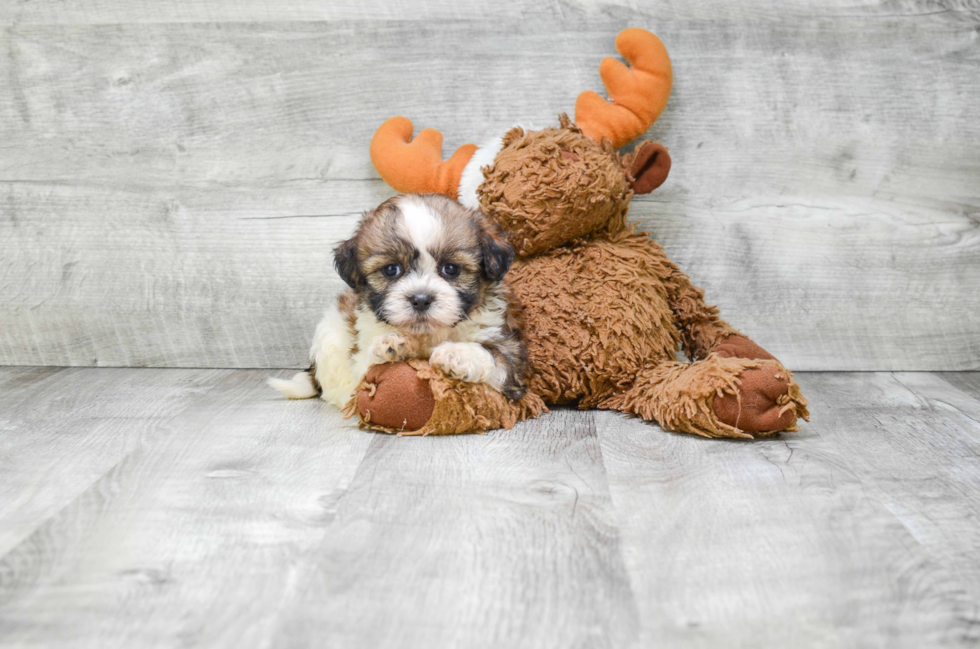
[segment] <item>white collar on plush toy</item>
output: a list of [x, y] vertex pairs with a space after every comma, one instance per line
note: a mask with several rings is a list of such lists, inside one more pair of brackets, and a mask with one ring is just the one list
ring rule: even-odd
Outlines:
[[[480, 206], [477, 190], [484, 180], [483, 168], [492, 165], [497, 155], [501, 151], [503, 135], [511, 129], [509, 127], [503, 134], [494, 137], [487, 141], [477, 149], [465, 167], [460, 177], [457, 200], [469, 209], [478, 210]], [[526, 131], [540, 130], [540, 127], [523, 124], [515, 124]]]

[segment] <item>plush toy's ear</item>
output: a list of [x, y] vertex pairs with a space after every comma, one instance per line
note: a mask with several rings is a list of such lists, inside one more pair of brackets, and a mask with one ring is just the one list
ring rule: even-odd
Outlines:
[[482, 271], [485, 278], [490, 281], [500, 281], [509, 269], [513, 261], [515, 253], [513, 247], [494, 228], [486, 227], [481, 235], [480, 244], [482, 255]]
[[356, 289], [363, 283], [363, 277], [360, 270], [357, 249], [357, 241], [356, 236], [342, 242], [334, 250], [334, 266], [337, 272], [344, 281], [352, 288]]
[[632, 182], [634, 193], [639, 194], [650, 193], [661, 185], [667, 178], [671, 165], [671, 159], [667, 150], [662, 144], [648, 141], [639, 145], [635, 150], [629, 172]]

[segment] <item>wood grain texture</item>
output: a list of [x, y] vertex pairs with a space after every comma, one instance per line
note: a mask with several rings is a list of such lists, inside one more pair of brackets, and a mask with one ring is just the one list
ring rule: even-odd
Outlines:
[[276, 647], [336, 646], [353, 647], [626, 647], [634, 640], [638, 623], [631, 590], [620, 550], [591, 412], [559, 411], [544, 419], [519, 425], [512, 432], [445, 438], [376, 437], [339, 507], [337, 520], [302, 570], [307, 577], [288, 606]]
[[[208, 0], [196, 3], [165, 6], [149, 1], [125, 2], [121, 0], [101, 0], [97, 2], [69, 2], [60, 4], [51, 2], [9, 3], [0, 6], [0, 24], [42, 24], [46, 25], [245, 22], [308, 22], [350, 20], [378, 21], [395, 20], [418, 22], [454, 20], [494, 19], [520, 17], [524, 19], [559, 17], [570, 11], [582, 9], [590, 13], [602, 11], [602, 4], [588, 2], [579, 7], [567, 2], [539, 2], [524, 0], [496, 3], [486, 3], [475, 0], [445, 0], [387, 3], [346, 0], [326, 3], [309, 0], [292, 0], [288, 3], [273, 3], [257, 0], [230, 3], [223, 0]], [[615, 8], [625, 3], [609, 2], [606, 7]]]
[[799, 373], [815, 416], [800, 432], [748, 443], [672, 434], [619, 413], [561, 410], [508, 431], [444, 438], [397, 438], [360, 431], [321, 401], [284, 402], [262, 383], [266, 372], [242, 370], [76, 369], [1, 368], [0, 378], [0, 643], [4, 647], [351, 647], [721, 647], [970, 647], [980, 641], [980, 525], [980, 374]]
[[980, 400], [980, 373], [970, 372], [946, 372], [936, 374], [943, 379], [943, 380], [960, 390], [970, 395], [976, 399]]
[[885, 3], [875, 0], [792, 0], [786, 3], [775, 0], [755, 0], [750, 3], [733, 3], [714, 0], [639, 2], [628, 0], [512, 0], [488, 3], [471, 0], [428, 0], [424, 2], [359, 2], [352, 0], [320, 3], [309, 0], [292, 0], [288, 3], [271, 3], [260, 0], [242, 0], [233, 4], [222, 0], [204, 0], [194, 3], [162, 4], [144, 0], [127, 1], [121, 0], [33, 0], [29, 2], [10, 1], [0, 5], [0, 24], [108, 24], [218, 22], [277, 22], [292, 21], [379, 20], [435, 21], [487, 19], [519, 19], [616, 17], [637, 20], [763, 20], [841, 17], [928, 17], [941, 20], [974, 19], [980, 12], [972, 0], [943, 0], [937, 3], [918, 0], [890, 0]]
[[890, 375], [868, 374], [837, 376], [813, 375], [809, 383], [828, 406], [826, 418], [814, 421], [814, 430], [847, 457], [871, 493], [899, 518], [920, 546], [929, 550], [932, 567], [945, 583], [916, 585], [921, 593], [941, 594], [957, 617], [946, 629], [944, 640], [951, 644], [980, 641], [980, 563], [976, 559], [980, 545], [980, 402], [976, 396], [954, 388], [940, 377], [925, 373], [902, 373]]
[[328, 248], [352, 229], [355, 215], [390, 194], [370, 167], [366, 144], [382, 119], [399, 113], [445, 132], [447, 150], [466, 141], [481, 141], [514, 122], [551, 124], [583, 88], [600, 89], [598, 62], [611, 53], [616, 32], [629, 24], [649, 27], [664, 39], [674, 59], [675, 89], [665, 114], [648, 135], [669, 145], [674, 162], [671, 178], [657, 193], [636, 201], [632, 212], [734, 323], [797, 370], [959, 370], [980, 368], [980, 190], [980, 100], [977, 8], [972, 2], [750, 3], [693, 2], [632, 5], [592, 2], [443, 5], [267, 3], [170, 5], [101, 0], [83, 3], [10, 3], [0, 9], [7, 49], [0, 53], [0, 77], [8, 81], [0, 106], [0, 364], [300, 367], [316, 317], [340, 283], [329, 268]]
[[4, 476], [0, 488], [0, 556], [18, 545], [44, 522], [58, 513], [137, 447], [154, 439], [162, 425], [186, 407], [194, 398], [207, 391], [209, 385], [222, 371], [165, 370], [141, 375], [125, 369], [101, 369], [96, 371], [25, 368], [0, 370], [0, 473]]
[[[17, 244], [2, 261], [14, 276], [23, 268], [27, 275], [5, 281], [3, 321], [8, 324], [0, 333], [0, 357], [8, 363], [26, 363], [36, 356], [40, 364], [106, 365], [114, 366], [175, 365], [195, 367], [300, 365], [305, 362], [312, 330], [342, 283], [332, 269], [331, 247], [350, 233], [363, 200], [363, 183], [338, 183], [313, 191], [298, 192], [287, 189], [222, 191], [125, 189], [19, 186], [18, 192], [33, 206], [14, 212], [16, 221], [10, 229]], [[98, 212], [98, 219], [66, 220], [60, 215], [82, 211]], [[346, 217], [316, 216], [326, 203]]]
[[[296, 571], [299, 556], [319, 543], [336, 514], [336, 508], [370, 440], [321, 401], [289, 403], [275, 397], [263, 381], [264, 372], [239, 372], [211, 375], [207, 392], [141, 443], [0, 560], [0, 642], [5, 646], [32, 645], [76, 647], [190, 646], [213, 647], [268, 646], [274, 636], [284, 595], [304, 576]], [[127, 370], [143, 378], [171, 379], [175, 387], [184, 381], [158, 371]], [[130, 408], [139, 409], [139, 401], [130, 400]]]
[[[750, 442], [712, 442], [666, 433], [610, 412], [596, 416], [602, 451], [642, 626], [640, 646], [774, 646], [882, 647], [967, 646], [977, 641], [977, 562], [976, 488], [980, 473], [977, 450], [980, 427], [957, 413], [927, 407], [902, 384], [905, 379], [930, 384], [936, 398], [951, 398], [956, 392], [931, 375], [852, 374], [806, 374], [799, 379], [813, 406], [813, 422], [797, 434]], [[980, 402], [960, 396], [970, 410], [976, 410]]]

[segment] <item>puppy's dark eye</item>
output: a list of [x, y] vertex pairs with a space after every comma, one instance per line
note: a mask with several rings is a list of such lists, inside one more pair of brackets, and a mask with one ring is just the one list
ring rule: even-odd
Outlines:
[[382, 267], [382, 272], [385, 277], [389, 278], [393, 278], [397, 277], [401, 274], [402, 270], [399, 264], [388, 264]]
[[461, 268], [457, 265], [452, 263], [445, 263], [441, 269], [441, 273], [446, 277], [452, 278], [458, 276]]

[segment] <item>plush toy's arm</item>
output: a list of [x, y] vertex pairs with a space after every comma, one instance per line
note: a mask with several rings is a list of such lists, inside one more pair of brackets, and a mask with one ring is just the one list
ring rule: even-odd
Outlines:
[[681, 332], [684, 350], [692, 360], [702, 360], [715, 351], [720, 357], [766, 360], [778, 360], [766, 350], [736, 330], [720, 317], [717, 307], [705, 303], [703, 290], [692, 284], [689, 277], [669, 261], [670, 273], [663, 281], [668, 290], [668, 300], [674, 315], [675, 324]]
[[346, 416], [359, 415], [361, 426], [375, 430], [403, 435], [437, 435], [479, 432], [500, 428], [511, 429], [517, 422], [538, 416], [548, 410], [540, 398], [528, 391], [518, 402], [510, 399], [485, 384], [460, 381], [449, 377], [431, 367], [425, 360], [413, 359], [405, 362], [372, 366], [345, 409]]
[[670, 273], [663, 281], [668, 293], [668, 300], [674, 315], [675, 324], [681, 333], [684, 350], [693, 361], [703, 359], [725, 340], [740, 333], [720, 318], [717, 307], [705, 303], [703, 290], [692, 284], [690, 278], [669, 261]]

